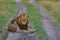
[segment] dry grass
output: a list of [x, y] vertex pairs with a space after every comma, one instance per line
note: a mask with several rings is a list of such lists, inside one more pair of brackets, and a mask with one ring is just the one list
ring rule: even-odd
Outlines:
[[6, 0], [0, 0], [0, 2], [6, 2]]
[[7, 0], [7, 2], [11, 3], [15, 2], [15, 0]]
[[3, 4], [0, 4], [0, 16], [2, 13], [2, 15], [7, 13], [7, 9], [6, 11], [7, 8], [7, 5]]
[[51, 1], [39, 1], [38, 3], [46, 9], [49, 13], [49, 15], [52, 15], [55, 20], [60, 23], [60, 17], [59, 19], [60, 15], [60, 1], [55, 2]]
[[52, 9], [48, 12], [54, 13], [55, 12], [60, 12], [60, 2], [56, 2], [46, 1], [42, 1], [38, 3], [40, 3], [40, 5], [41, 5], [48, 8], [49, 7]]

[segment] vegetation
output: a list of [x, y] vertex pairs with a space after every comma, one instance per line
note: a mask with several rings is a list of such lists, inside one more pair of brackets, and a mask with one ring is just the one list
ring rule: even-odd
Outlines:
[[40, 19], [41, 21], [41, 16], [37, 9], [31, 4], [28, 3], [28, 0], [22, 0], [23, 4], [27, 7], [27, 12], [30, 18], [30, 22], [32, 23], [32, 27], [37, 30], [36, 31], [36, 32], [39, 38], [39, 40], [47, 40], [47, 38], [46, 34], [43, 29], [42, 26], [41, 22]]
[[60, 23], [60, 1], [59, 0], [55, 0], [54, 1], [52, 0], [47, 0], [49, 1], [44, 0], [46, 1], [40, 0], [38, 1], [36, 1], [48, 11], [49, 15], [53, 15], [52, 16], [55, 20], [56, 21], [58, 22], [56, 23]]
[[1, 32], [3, 28], [8, 21], [11, 16], [13, 16], [14, 12], [15, 14], [16, 8], [15, 1], [13, 0], [0, 0], [0, 30]]

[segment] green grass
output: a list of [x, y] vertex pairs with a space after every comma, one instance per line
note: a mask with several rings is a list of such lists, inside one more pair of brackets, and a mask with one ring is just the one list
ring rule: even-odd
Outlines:
[[42, 26], [41, 22], [40, 19], [41, 21], [41, 16], [36, 8], [31, 4], [29, 4], [27, 0], [22, 0], [23, 4], [27, 7], [27, 12], [30, 18], [30, 22], [32, 22], [32, 26], [35, 30], [36, 28], [36, 32], [39, 38], [39, 40], [47, 40], [47, 38], [46, 34], [43, 29]]
[[3, 28], [8, 21], [11, 16], [13, 16], [16, 10], [16, 5], [14, 0], [12, 3], [12, 0], [8, 1], [10, 0], [0, 0], [0, 30], [1, 32]]

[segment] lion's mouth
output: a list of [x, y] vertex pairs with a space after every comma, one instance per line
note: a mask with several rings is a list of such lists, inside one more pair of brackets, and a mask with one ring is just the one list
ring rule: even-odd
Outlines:
[[23, 21], [22, 19], [22, 24], [26, 24], [26, 19], [24, 19]]

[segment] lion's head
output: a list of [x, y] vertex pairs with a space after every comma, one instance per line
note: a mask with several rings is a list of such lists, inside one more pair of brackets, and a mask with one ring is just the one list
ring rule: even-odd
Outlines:
[[25, 25], [29, 23], [29, 16], [25, 13], [21, 14], [19, 17], [18, 15], [17, 21], [20, 25], [21, 24]]

